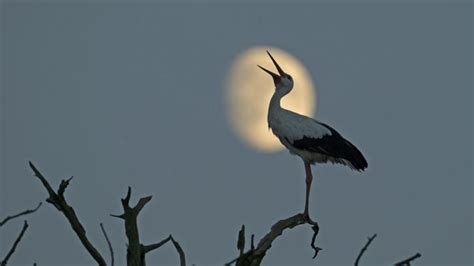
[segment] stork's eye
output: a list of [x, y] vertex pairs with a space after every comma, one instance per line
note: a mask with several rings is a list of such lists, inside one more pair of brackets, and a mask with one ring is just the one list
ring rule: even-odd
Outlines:
[[292, 77], [289, 75], [286, 77], [290, 80], [292, 80]]

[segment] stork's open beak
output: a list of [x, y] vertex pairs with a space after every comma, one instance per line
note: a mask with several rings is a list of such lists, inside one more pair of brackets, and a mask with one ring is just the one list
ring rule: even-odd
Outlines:
[[285, 73], [275, 60], [271, 54], [267, 51], [267, 53], [270, 57], [272, 61], [277, 69], [280, 75], [277, 74], [270, 71], [259, 65], [257, 66], [259, 67], [264, 71], [271, 75], [273, 78], [275, 84], [277, 84], [281, 79], [281, 75], [282, 77]]

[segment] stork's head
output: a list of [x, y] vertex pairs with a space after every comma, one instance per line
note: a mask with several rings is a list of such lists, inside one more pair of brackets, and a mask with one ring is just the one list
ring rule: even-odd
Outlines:
[[290, 92], [292, 90], [293, 86], [293, 80], [291, 76], [289, 74], [285, 73], [272, 56], [267, 50], [267, 53], [270, 57], [272, 61], [277, 69], [279, 74], [274, 73], [266, 69], [259, 65], [257, 66], [259, 67], [264, 71], [272, 76], [276, 89], [277, 90], [282, 90], [286, 93], [285, 94]]

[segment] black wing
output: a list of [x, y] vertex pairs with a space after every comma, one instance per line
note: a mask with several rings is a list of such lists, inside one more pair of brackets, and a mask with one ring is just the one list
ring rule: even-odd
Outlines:
[[366, 160], [362, 154], [354, 145], [344, 138], [335, 130], [327, 125], [320, 123], [322, 125], [326, 127], [331, 131], [331, 135], [327, 135], [323, 137], [318, 139], [310, 137], [304, 136], [303, 138], [290, 142], [294, 147], [298, 149], [312, 152], [316, 152], [322, 154], [332, 157], [336, 159], [341, 159], [345, 160], [350, 163], [353, 168], [360, 171], [365, 169], [368, 165]]

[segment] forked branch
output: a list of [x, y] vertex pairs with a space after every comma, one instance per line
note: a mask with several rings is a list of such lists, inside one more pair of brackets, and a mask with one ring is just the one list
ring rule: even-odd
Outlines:
[[67, 202], [64, 195], [65, 191], [73, 177], [66, 180], [62, 180], [60, 184], [57, 192], [54, 191], [49, 183], [46, 179], [33, 164], [32, 162], [29, 162], [29, 167], [33, 170], [34, 174], [41, 182], [47, 191], [50, 196], [45, 200], [51, 204], [65, 216], [69, 223], [72, 228], [80, 240], [83, 245], [96, 262], [100, 265], [106, 265], [106, 263], [102, 256], [89, 240], [86, 235], [86, 231], [79, 220], [74, 210]]
[[166, 243], [172, 241], [180, 256], [180, 261], [182, 266], [186, 265], [184, 252], [178, 243], [173, 238], [171, 235], [167, 238], [155, 244], [145, 245], [141, 244], [139, 235], [137, 219], [140, 212], [143, 208], [152, 198], [152, 196], [142, 197], [134, 207], [130, 207], [131, 187], [128, 188], [125, 198], [121, 199], [122, 207], [124, 212], [120, 215], [110, 215], [117, 218], [123, 219], [125, 224], [125, 232], [128, 240], [127, 257], [127, 266], [145, 266], [145, 255], [149, 252], [158, 249]]

